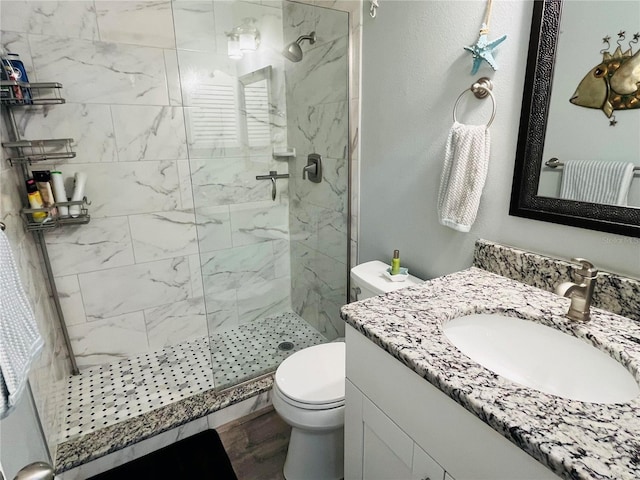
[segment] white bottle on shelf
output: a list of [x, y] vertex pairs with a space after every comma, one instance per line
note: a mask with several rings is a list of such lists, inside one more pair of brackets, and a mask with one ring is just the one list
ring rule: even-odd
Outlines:
[[[51, 171], [51, 180], [54, 198], [56, 203], [65, 202], [69, 201], [65, 189], [62, 173], [59, 171]], [[61, 218], [65, 218], [69, 216], [69, 206], [58, 206], [58, 211]]]
[[[86, 184], [87, 176], [84, 172], [75, 172], [75, 185], [73, 194], [71, 200], [72, 202], [77, 201], [82, 201], [84, 197], [84, 193]], [[80, 216], [81, 210], [81, 205], [71, 205], [69, 208], [69, 213], [71, 217], [75, 218]]]

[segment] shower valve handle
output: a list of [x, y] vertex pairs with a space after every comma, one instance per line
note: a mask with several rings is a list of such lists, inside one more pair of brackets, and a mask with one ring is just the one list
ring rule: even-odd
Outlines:
[[303, 166], [303, 171], [302, 178], [305, 179], [307, 178], [307, 172], [309, 172], [309, 177], [317, 175], [317, 168], [318, 168], [317, 164], [310, 164], [304, 167]]
[[314, 153], [308, 155], [307, 160], [307, 165], [303, 169], [302, 176], [303, 180], [307, 179], [312, 182], [316, 183], [320, 183], [322, 180], [322, 160], [321, 155]]

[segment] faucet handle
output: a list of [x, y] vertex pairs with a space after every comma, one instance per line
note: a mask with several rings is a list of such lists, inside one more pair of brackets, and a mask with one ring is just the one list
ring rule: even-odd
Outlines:
[[598, 273], [598, 269], [596, 269], [594, 265], [589, 261], [585, 259], [581, 258], [572, 258], [572, 261], [576, 262], [580, 265], [580, 269], [576, 271], [576, 274], [581, 276], [585, 278], [593, 278], [597, 277]]

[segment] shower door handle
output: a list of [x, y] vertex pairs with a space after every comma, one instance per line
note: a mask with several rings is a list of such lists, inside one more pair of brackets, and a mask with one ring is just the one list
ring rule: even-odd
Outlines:
[[277, 192], [276, 187], [276, 179], [282, 179], [289, 178], [289, 174], [280, 174], [276, 171], [270, 171], [268, 175], [260, 175], [256, 176], [256, 180], [270, 180], [272, 184], [272, 189], [271, 196], [273, 201], [275, 201]]
[[307, 165], [303, 169], [303, 180], [308, 178], [309, 181], [316, 183], [320, 183], [322, 180], [322, 160], [321, 155], [313, 153], [308, 155], [307, 161]]

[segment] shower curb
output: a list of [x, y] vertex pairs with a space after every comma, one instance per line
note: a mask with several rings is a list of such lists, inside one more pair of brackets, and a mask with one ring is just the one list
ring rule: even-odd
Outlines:
[[189, 397], [101, 429], [58, 444], [55, 457], [55, 473], [59, 474], [162, 433], [230, 406], [270, 390], [273, 384], [274, 373], [259, 378], [219, 392], [213, 389]]

